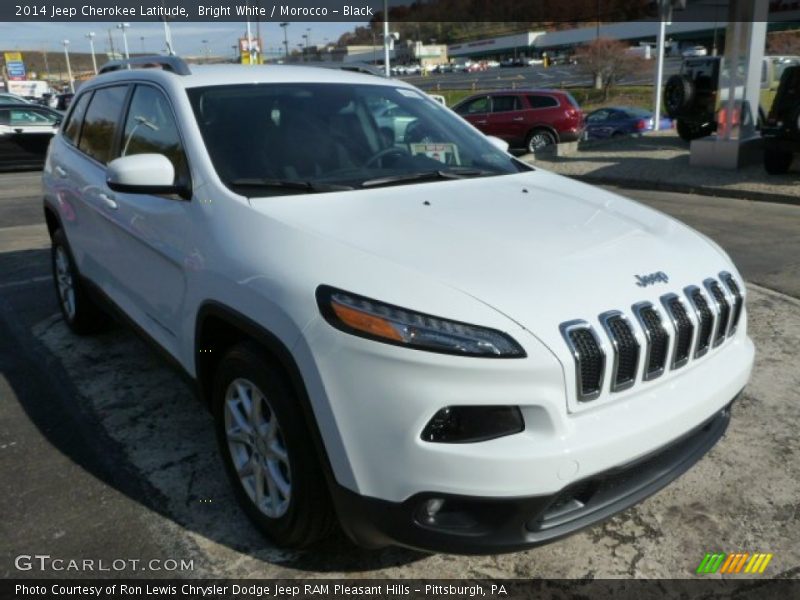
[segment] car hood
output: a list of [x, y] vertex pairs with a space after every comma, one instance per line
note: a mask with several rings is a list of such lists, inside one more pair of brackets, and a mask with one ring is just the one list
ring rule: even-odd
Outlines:
[[[373, 190], [251, 200], [255, 208], [294, 227], [309, 231], [418, 272], [480, 300], [541, 337], [552, 338], [554, 324], [573, 319], [593, 319], [601, 312], [613, 309], [629, 311], [632, 304], [645, 300], [656, 302], [662, 294], [701, 284], [704, 279], [733, 268], [724, 253], [696, 232], [670, 217], [610, 192], [540, 170], [524, 174], [382, 188]], [[663, 271], [670, 281], [640, 287], [635, 276]], [[365, 289], [349, 290], [368, 296], [371, 277], [387, 277], [389, 264], [380, 273], [364, 274]], [[393, 298], [378, 298], [391, 303]]]

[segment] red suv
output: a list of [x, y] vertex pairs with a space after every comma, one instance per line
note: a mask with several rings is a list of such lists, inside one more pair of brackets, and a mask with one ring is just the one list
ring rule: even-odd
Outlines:
[[515, 90], [499, 91], [480, 94], [469, 97], [454, 106], [453, 110], [484, 133], [503, 139], [513, 148], [524, 148], [533, 153], [548, 145], [580, 139], [584, 129], [584, 116], [577, 102], [569, 93], [562, 90], [538, 89], [536, 90]]

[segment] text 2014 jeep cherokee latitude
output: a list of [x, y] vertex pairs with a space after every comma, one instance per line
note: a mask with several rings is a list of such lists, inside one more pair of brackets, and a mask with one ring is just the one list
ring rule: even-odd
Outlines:
[[321, 538], [337, 519], [353, 540], [370, 547], [392, 544], [452, 552], [502, 552], [539, 544], [601, 520], [653, 493], [689, 468], [721, 437], [729, 420], [729, 405], [748, 381], [755, 351], [746, 330], [744, 283], [727, 255], [711, 241], [671, 218], [619, 196], [524, 165], [440, 104], [405, 83], [367, 75], [304, 67], [188, 66], [177, 58], [136, 59], [162, 68], [110, 69], [82, 86], [49, 152], [44, 174], [45, 213], [53, 243], [53, 269], [63, 317], [77, 334], [93, 330], [102, 322], [101, 305], [119, 312], [191, 377], [216, 416], [220, 450], [238, 496], [250, 518], [277, 543], [298, 548]]

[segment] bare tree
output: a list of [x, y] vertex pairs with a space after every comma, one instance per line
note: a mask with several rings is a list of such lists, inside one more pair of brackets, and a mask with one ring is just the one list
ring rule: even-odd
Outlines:
[[800, 55], [800, 31], [795, 30], [793, 31], [782, 31], [773, 33], [768, 35], [767, 47], [770, 54], [777, 55]]
[[580, 71], [593, 77], [596, 87], [603, 90], [603, 99], [607, 100], [612, 87], [625, 77], [640, 71], [644, 68], [644, 59], [630, 53], [626, 44], [620, 41], [604, 38], [599, 38], [577, 49], [575, 56]]

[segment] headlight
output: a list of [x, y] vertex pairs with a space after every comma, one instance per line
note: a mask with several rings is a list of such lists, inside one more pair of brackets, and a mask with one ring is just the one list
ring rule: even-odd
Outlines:
[[327, 286], [320, 286], [317, 290], [317, 300], [322, 315], [332, 326], [351, 334], [385, 343], [434, 352], [491, 358], [524, 358], [526, 354], [520, 345], [507, 334], [493, 329], [476, 326], [411, 311]]

